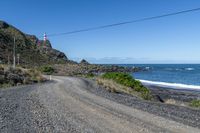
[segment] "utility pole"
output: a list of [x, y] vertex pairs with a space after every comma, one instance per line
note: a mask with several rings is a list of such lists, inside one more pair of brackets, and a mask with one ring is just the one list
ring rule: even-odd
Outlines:
[[10, 56], [8, 54], [8, 66], [10, 66]]
[[10, 55], [8, 54], [10, 54], [8, 49], [6, 49], [7, 61], [8, 67], [10, 64]]
[[20, 55], [21, 54], [17, 54], [17, 65], [19, 65]]
[[16, 62], [15, 51], [16, 47], [15, 42], [15, 38], [14, 36], [14, 40], [13, 53], [13, 68], [17, 67], [16, 66]]

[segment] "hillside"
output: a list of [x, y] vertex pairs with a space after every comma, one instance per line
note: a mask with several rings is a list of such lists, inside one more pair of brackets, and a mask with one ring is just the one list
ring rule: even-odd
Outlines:
[[[13, 52], [14, 36], [16, 39], [16, 58], [18, 54], [20, 60], [19, 61], [21, 65], [28, 66], [37, 66], [47, 64], [63, 63], [68, 61], [68, 59], [64, 53], [52, 48], [52, 46], [49, 40], [48, 39], [45, 43], [43, 40], [39, 40], [36, 36], [32, 35], [29, 35], [24, 33], [13, 26], [3, 21], [0, 21], [0, 62], [3, 63], [7, 64], [12, 62]], [[16, 61], [17, 63], [17, 58]]]
[[15, 36], [16, 52], [16, 65], [18, 62], [18, 58], [17, 58], [19, 55], [19, 60], [20, 66], [29, 67], [33, 68], [31, 67], [51, 66], [53, 67], [57, 75], [75, 75], [89, 73], [93, 73], [95, 74], [105, 72], [134, 72], [139, 70], [139, 68], [129, 68], [117, 66], [112, 65], [112, 66], [97, 65], [88, 63], [87, 61], [83, 59], [80, 63], [77, 63], [73, 61], [68, 59], [64, 53], [57, 50], [53, 48], [49, 40], [46, 41], [40, 40], [35, 36], [33, 35], [29, 35], [24, 33], [13, 26], [3, 21], [0, 21], [0, 64], [11, 64], [13, 61], [13, 56], [14, 38]]

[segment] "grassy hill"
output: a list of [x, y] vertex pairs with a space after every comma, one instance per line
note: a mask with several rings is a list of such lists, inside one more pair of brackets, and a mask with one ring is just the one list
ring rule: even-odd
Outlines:
[[28, 66], [37, 66], [47, 64], [63, 63], [68, 61], [68, 59], [65, 54], [59, 51], [52, 48], [50, 41], [43, 42], [45, 41], [40, 40], [35, 36], [26, 34], [14, 27], [15, 26], [10, 25], [3, 21], [0, 21], [0, 62], [4, 64], [8, 64], [12, 62], [13, 58], [13, 48], [14, 36], [16, 40], [16, 56], [19, 55], [20, 59], [19, 61], [21, 65]]

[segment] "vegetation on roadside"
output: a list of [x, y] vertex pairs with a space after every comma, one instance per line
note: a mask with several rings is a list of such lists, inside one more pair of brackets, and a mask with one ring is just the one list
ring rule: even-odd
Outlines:
[[192, 100], [189, 105], [192, 107], [199, 108], [200, 108], [200, 100]]
[[84, 74], [79, 74], [75, 76], [78, 76], [86, 78], [90, 78], [91, 79], [95, 77], [96, 75], [92, 73], [88, 73]]
[[25, 69], [20, 67], [16, 67], [15, 69], [12, 67], [4, 65], [5, 66], [1, 65], [0, 68], [0, 88], [5, 88], [18, 85], [27, 84], [37, 83], [45, 81], [45, 79], [42, 75], [41, 72], [40, 72], [35, 69]]
[[2, 83], [4, 84], [0, 84], [0, 88], [5, 88], [12, 87], [12, 85], [8, 83]]
[[42, 82], [46, 79], [42, 76], [41, 72], [37, 71], [39, 70], [34, 69], [30, 69], [26, 72], [29, 74], [30, 80], [32, 82], [37, 82], [35, 83], [40, 82]]
[[105, 86], [108, 89], [112, 92], [116, 92], [120, 91], [134, 95], [140, 96], [141, 97], [146, 100], [151, 100], [152, 98], [152, 96], [150, 90], [143, 86], [140, 82], [136, 80], [130, 75], [125, 73], [113, 72], [103, 74], [100, 78], [97, 79], [98, 84]]
[[54, 73], [55, 71], [53, 67], [51, 66], [42, 66], [40, 69], [41, 72], [45, 74], [50, 75]]

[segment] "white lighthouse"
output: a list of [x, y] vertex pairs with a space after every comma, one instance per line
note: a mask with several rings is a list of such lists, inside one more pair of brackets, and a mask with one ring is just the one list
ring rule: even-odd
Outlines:
[[44, 34], [44, 42], [46, 42], [47, 38], [47, 36], [45, 32]]

